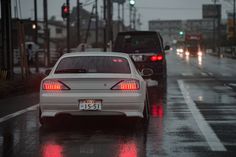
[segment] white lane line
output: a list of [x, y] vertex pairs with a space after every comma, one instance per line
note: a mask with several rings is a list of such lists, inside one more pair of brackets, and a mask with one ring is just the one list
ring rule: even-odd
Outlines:
[[190, 95], [186, 88], [185, 88], [183, 80], [178, 80], [178, 84], [186, 102], [198, 126], [205, 138], [212, 151], [227, 151], [226, 149], [217, 136], [213, 130], [206, 121], [203, 116], [198, 109], [196, 105], [193, 100], [192, 100]]
[[215, 75], [212, 73], [211, 73], [207, 73], [211, 76]]
[[208, 123], [215, 124], [236, 124], [236, 120], [225, 120], [217, 121], [219, 120], [215, 121], [211, 120], [212, 121], [208, 121]]
[[193, 76], [193, 73], [182, 73], [182, 76]]
[[203, 76], [208, 76], [208, 74], [203, 72], [200, 74]]
[[231, 86], [236, 87], [236, 84], [234, 83], [230, 83], [227, 85]]
[[158, 81], [153, 80], [149, 79], [148, 79], [146, 80], [145, 80], [148, 86], [148, 87], [157, 86], [158, 86]]
[[26, 112], [34, 110], [36, 110], [39, 105], [40, 104], [37, 104], [35, 105], [22, 110], [16, 112], [5, 116], [1, 118], [0, 119], [0, 123], [1, 123], [15, 117], [25, 113]]
[[233, 75], [228, 73], [224, 73], [221, 75], [226, 77], [229, 76], [229, 77]]

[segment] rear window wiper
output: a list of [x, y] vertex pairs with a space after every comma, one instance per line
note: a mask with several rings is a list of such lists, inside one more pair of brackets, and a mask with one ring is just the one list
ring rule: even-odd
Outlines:
[[55, 73], [87, 73], [87, 70], [85, 69], [63, 69], [59, 70], [56, 70]]

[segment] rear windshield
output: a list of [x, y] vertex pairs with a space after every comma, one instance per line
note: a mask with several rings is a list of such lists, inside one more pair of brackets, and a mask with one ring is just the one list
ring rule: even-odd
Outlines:
[[77, 57], [71, 57], [63, 58], [59, 63], [56, 69], [55, 73], [59, 74], [60, 73], [131, 73], [129, 64], [127, 60], [127, 59], [121, 57], [105, 56], [81, 56]]
[[131, 53], [138, 52], [142, 53], [147, 52], [149, 52], [153, 50], [157, 50], [159, 51], [161, 50], [161, 46], [156, 34], [133, 34], [131, 35], [119, 34], [117, 37], [115, 45], [114, 51], [121, 52]]

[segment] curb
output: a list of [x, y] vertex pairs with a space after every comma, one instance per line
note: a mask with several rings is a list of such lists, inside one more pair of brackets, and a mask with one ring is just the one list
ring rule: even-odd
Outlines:
[[31, 76], [30, 77], [30, 78], [23, 80], [19, 79], [13, 80], [0, 80], [0, 98], [4, 98], [27, 93], [38, 92], [39, 90], [41, 80], [45, 77], [45, 75], [40, 73], [39, 74], [35, 74]]

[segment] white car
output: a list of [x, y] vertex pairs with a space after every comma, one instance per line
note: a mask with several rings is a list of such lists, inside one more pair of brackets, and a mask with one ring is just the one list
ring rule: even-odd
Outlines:
[[65, 114], [75, 116], [108, 116], [119, 115], [129, 117], [139, 117], [146, 121], [149, 117], [147, 87], [146, 83], [140, 74], [136, 69], [128, 54], [111, 52], [84, 52], [82, 53], [68, 53], [63, 55], [57, 62], [47, 77], [41, 81], [39, 110], [40, 122], [42, 125], [47, 122], [48, 119], [61, 114]]

